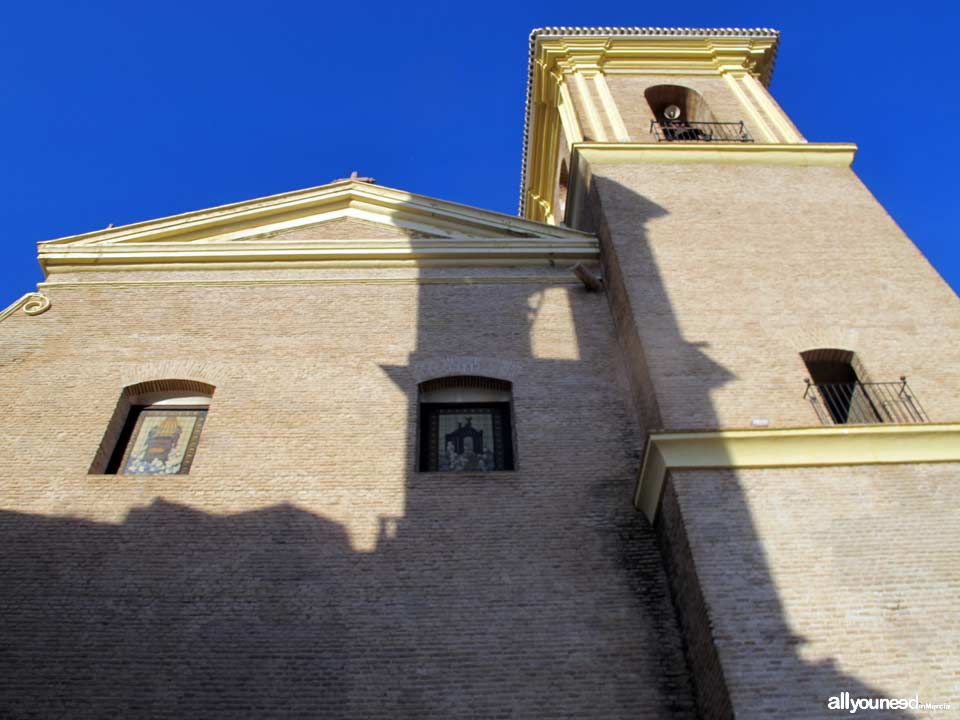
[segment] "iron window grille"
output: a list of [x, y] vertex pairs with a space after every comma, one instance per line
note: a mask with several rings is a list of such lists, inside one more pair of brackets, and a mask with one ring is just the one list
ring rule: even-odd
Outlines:
[[753, 142], [742, 121], [736, 122], [718, 122], [651, 120], [650, 132], [658, 142]]
[[930, 422], [918, 399], [913, 395], [905, 377], [901, 377], [899, 382], [864, 383], [860, 382], [816, 383], [807, 378], [804, 398], [809, 402], [823, 425], [892, 423], [907, 424]]

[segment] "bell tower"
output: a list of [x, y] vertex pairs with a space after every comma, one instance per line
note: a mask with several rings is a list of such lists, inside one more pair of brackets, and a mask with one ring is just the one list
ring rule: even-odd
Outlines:
[[[814, 717], [839, 687], [861, 697], [910, 695], [895, 667], [932, 666], [929, 658], [886, 662], [908, 644], [938, 645], [934, 605], [952, 594], [943, 580], [923, 589], [871, 572], [870, 550], [886, 569], [903, 562], [905, 576], [938, 577], [951, 560], [936, 547], [952, 545], [958, 526], [944, 518], [938, 497], [955, 477], [960, 441], [960, 315], [956, 296], [852, 171], [856, 144], [808, 142], [768, 92], [780, 35], [770, 29], [544, 28], [531, 33], [520, 213], [523, 217], [594, 233], [600, 241], [604, 291], [615, 323], [645, 448], [633, 500], [659, 537], [702, 717], [782, 715], [784, 707]], [[911, 674], [911, 686], [934, 698], [950, 681], [935, 671]], [[914, 619], [884, 615], [882, 598], [891, 593], [916, 609]], [[902, 509], [936, 515], [936, 525], [903, 523]], [[844, 372], [822, 373], [825, 360]], [[777, 707], [763, 706], [774, 687]]]
[[760, 143], [771, 146], [807, 143], [768, 92], [779, 36], [776, 30], [628, 28], [545, 28], [532, 33], [521, 213], [530, 219], [569, 224], [579, 221], [579, 203], [568, 218], [564, 201], [569, 192], [569, 169], [574, 151], [622, 146], [615, 153], [660, 149], [663, 142], [733, 143]]

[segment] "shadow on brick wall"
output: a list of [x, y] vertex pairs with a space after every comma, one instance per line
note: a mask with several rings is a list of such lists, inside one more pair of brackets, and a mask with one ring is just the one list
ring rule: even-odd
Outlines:
[[[408, 399], [404, 517], [386, 520], [374, 552], [352, 548], [347, 528], [299, 507], [284, 505], [221, 517], [159, 500], [132, 510], [120, 525], [0, 511], [0, 717], [395, 718], [694, 718], [695, 686], [704, 717], [731, 717], [731, 696], [739, 717], [821, 717], [829, 689], [871, 698], [878, 694], [828, 663], [805, 663], [787, 622], [745, 502], [732, 488], [725, 542], [754, 559], [751, 576], [730, 578], [724, 588], [765, 608], [750, 642], [776, 648], [762, 677], [736, 675], [743, 667], [725, 662], [711, 635], [724, 619], [711, 616], [689, 547], [682, 507], [664, 512], [656, 529], [632, 508], [631, 497], [646, 429], [663, 428], [656, 385], [663, 357], [688, 370], [688, 410], [710, 425], [710, 392], [734, 376], [710, 360], [697, 340], [682, 337], [671, 306], [645, 235], [645, 223], [669, 211], [600, 177], [596, 221], [605, 255], [606, 297], [560, 282], [550, 289], [567, 293], [576, 336], [559, 358], [536, 352], [531, 337], [543, 290], [523, 283], [421, 284], [416, 342], [406, 366], [357, 370], [390, 378]], [[482, 477], [416, 472], [417, 367], [455, 357], [491, 360], [513, 385], [518, 470]], [[606, 223], [625, 208], [637, 210], [627, 229]], [[661, 360], [650, 354], [650, 325], [655, 322]], [[642, 289], [638, 303], [624, 302], [625, 287]], [[777, 711], [749, 705], [765, 697]], [[357, 452], [377, 452], [377, 437]], [[371, 425], [385, 421], [376, 406]]]
[[[790, 628], [762, 543], [735, 473], [718, 471], [711, 482], [690, 481], [679, 491], [675, 479], [668, 476], [654, 528], [668, 577], [700, 718], [715, 720], [738, 718], [801, 718], [841, 716], [849, 711], [827, 709], [828, 699], [845, 691], [855, 698], [881, 698], [886, 694], [843, 671], [832, 658], [813, 663], [800, 656], [805, 640]], [[733, 372], [715, 362], [704, 350], [710, 345], [704, 339], [685, 337], [662, 279], [672, 268], [660, 267], [646, 228], [670, 210], [597, 171], [590, 190], [591, 224], [601, 241], [608, 298], [629, 373], [636, 416], [641, 428], [680, 431], [691, 428], [720, 429], [710, 394], [737, 378]], [[908, 718], [909, 712], [859, 710], [856, 717]], [[823, 611], [829, 614], [829, 588], [823, 588]], [[842, 632], [836, 632], [836, 655], [843, 651]], [[690, 239], [677, 236], [657, 241], [683, 243]], [[660, 407], [669, 403], [672, 419], [665, 419]], [[731, 248], [729, 252], [748, 252], [746, 248]], [[689, 274], [689, 266], [672, 270]], [[698, 272], [713, 272], [708, 266]]]
[[[660, 698], [664, 688], [632, 688], [623, 678], [659, 677], [677, 699], [649, 717], [690, 717], [682, 661], [666, 659], [653, 638], [633, 650], [636, 638], [620, 637], [621, 622], [639, 612], [633, 607], [611, 607], [598, 614], [590, 576], [580, 578], [583, 601], [564, 592], [571, 566], [588, 571], [592, 558], [563, 561], [562, 554], [576, 551], [565, 541], [556, 550], [521, 547], [534, 528], [494, 543], [481, 529], [456, 533], [441, 521], [403, 528], [374, 553], [355, 553], [340, 526], [289, 505], [229, 516], [214, 516], [158, 500], [134, 511], [119, 525], [0, 511], [0, 562], [4, 580], [0, 596], [0, 670], [4, 678], [0, 707], [1, 717], [524, 717], [625, 716], [626, 700]], [[630, 537], [631, 573], [639, 583], [628, 590], [641, 600], [641, 609], [669, 625], [670, 609], [663, 585], [659, 564], [643, 548], [653, 546], [652, 534]]]
[[0, 665], [5, 679], [0, 696], [0, 714], [4, 717], [254, 717], [266, 714], [290, 716], [309, 708], [338, 708], [348, 695], [349, 659], [343, 652], [350, 609], [362, 610], [342, 581], [342, 569], [329, 559], [352, 554], [343, 529], [289, 506], [222, 518], [158, 501], [150, 506], [133, 510], [121, 526], [0, 511], [0, 564], [3, 568]]

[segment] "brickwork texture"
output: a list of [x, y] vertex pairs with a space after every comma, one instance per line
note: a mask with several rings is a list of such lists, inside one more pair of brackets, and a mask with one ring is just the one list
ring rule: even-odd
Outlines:
[[[555, 283], [484, 282], [494, 271], [458, 270], [476, 283], [420, 284], [415, 272], [395, 271], [390, 278], [409, 282], [229, 286], [205, 284], [201, 273], [185, 286], [49, 288], [54, 307], [42, 316], [11, 315], [0, 326], [1, 397], [0, 608], [0, 717], [356, 717], [688, 718], [693, 702], [678, 630], [652, 530], [630, 507], [629, 494], [641, 446], [624, 397], [626, 382], [605, 300], [558, 275]], [[512, 382], [518, 470], [508, 473], [451, 475], [415, 472], [417, 383], [435, 374], [491, 374]], [[191, 474], [160, 478], [86, 474], [125, 385], [156, 378], [187, 378], [216, 387]]]
[[[928, 703], [955, 703], [960, 694], [960, 614], [955, 607], [960, 588], [959, 522], [953, 503], [960, 465], [929, 465], [722, 471], [687, 471], [674, 473], [665, 497], [666, 521], [689, 547], [688, 567], [679, 575], [699, 577], [699, 588], [678, 587], [680, 601], [695, 606], [702, 591], [702, 608], [692, 615], [707, 621], [693, 632], [690, 642], [704, 642], [705, 627], [709, 627], [724, 670], [723, 677], [738, 718], [803, 718], [831, 716], [826, 707], [829, 698], [845, 690], [855, 697], [918, 697]], [[945, 717], [954, 711], [858, 711], [865, 717]], [[715, 672], [696, 676], [696, 681], [717, 682]], [[711, 701], [717, 697], [714, 687], [703, 688]]]

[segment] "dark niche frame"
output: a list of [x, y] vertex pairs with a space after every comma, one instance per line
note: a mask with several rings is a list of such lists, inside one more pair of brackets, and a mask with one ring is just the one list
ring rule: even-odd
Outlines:
[[[425, 472], [481, 473], [509, 471], [515, 470], [515, 460], [512, 415], [512, 402], [495, 402], [429, 403], [419, 403], [419, 426], [418, 471]], [[468, 415], [472, 412], [477, 415], [488, 415], [492, 418], [493, 438], [484, 439], [484, 443], [492, 443], [495, 468], [488, 470], [477, 469], [471, 470], [440, 470], [440, 454], [445, 451], [445, 442], [441, 443], [439, 436], [439, 419], [444, 415]]]

